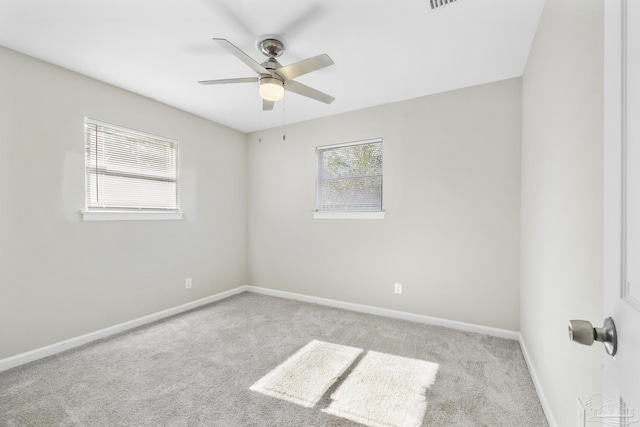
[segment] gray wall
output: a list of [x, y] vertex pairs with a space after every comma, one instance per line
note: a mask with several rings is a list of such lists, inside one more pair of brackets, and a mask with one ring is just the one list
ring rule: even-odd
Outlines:
[[[110, 326], [246, 284], [246, 138], [243, 134], [167, 106], [0, 47], [0, 242], [0, 359]], [[182, 172], [181, 197], [186, 219], [179, 221], [82, 222], [79, 212], [84, 206], [83, 120], [85, 116], [179, 140]], [[185, 277], [193, 277], [194, 287], [189, 291], [184, 289]]]
[[570, 343], [567, 337], [567, 321], [571, 319], [588, 319], [597, 324], [602, 320], [603, 239], [603, 2], [598, 0], [547, 0], [523, 79], [522, 185], [521, 254], [521, 333], [530, 353], [544, 393], [559, 426], [575, 425], [576, 397], [582, 399], [601, 391], [602, 378], [601, 363], [603, 351], [601, 346], [588, 348]]
[[[409, 312], [517, 331], [519, 327], [519, 233], [521, 107], [521, 80], [513, 79], [287, 126], [284, 142], [281, 128], [250, 134], [248, 138], [249, 220], [249, 284], [274, 289]], [[384, 209], [389, 213], [385, 220], [314, 220], [311, 213], [315, 208], [316, 146], [374, 138], [384, 138]], [[404, 284], [403, 295], [393, 295], [394, 281]]]

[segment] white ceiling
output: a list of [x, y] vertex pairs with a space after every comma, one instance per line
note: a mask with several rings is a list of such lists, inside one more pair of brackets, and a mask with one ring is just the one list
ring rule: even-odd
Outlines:
[[[522, 75], [545, 0], [461, 0], [433, 11], [426, 0], [271, 0], [0, 0], [0, 44], [13, 49], [245, 132], [282, 125], [284, 117], [290, 123], [321, 117]], [[327, 105], [290, 92], [270, 111], [262, 112], [256, 83], [208, 86], [198, 85], [198, 80], [256, 76], [252, 70], [213, 41], [213, 37], [226, 38], [259, 62], [266, 59], [256, 48], [256, 40], [264, 34], [274, 34], [283, 38], [289, 48], [278, 60], [284, 65], [326, 52], [336, 64], [295, 80], [337, 97], [335, 102]]]

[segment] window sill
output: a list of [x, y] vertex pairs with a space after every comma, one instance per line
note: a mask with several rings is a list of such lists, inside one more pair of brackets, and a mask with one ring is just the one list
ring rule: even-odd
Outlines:
[[322, 212], [316, 211], [312, 213], [314, 219], [385, 219], [386, 211], [372, 212]]
[[84, 221], [118, 221], [141, 220], [180, 220], [184, 217], [182, 212], [140, 212], [118, 211], [106, 211], [102, 212], [94, 211], [82, 211], [81, 213]]

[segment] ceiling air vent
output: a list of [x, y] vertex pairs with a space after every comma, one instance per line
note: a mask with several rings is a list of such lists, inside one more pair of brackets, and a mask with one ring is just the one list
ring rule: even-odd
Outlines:
[[431, 7], [432, 10], [435, 9], [439, 8], [451, 3], [455, 2], [457, 0], [429, 0]]

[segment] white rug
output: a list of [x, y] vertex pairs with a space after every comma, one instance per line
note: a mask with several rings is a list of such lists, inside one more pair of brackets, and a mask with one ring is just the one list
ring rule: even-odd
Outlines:
[[362, 351], [362, 349], [336, 344], [313, 340], [250, 387], [251, 390], [298, 404], [305, 407], [313, 407], [322, 397], [329, 388], [346, 370], [354, 361]]
[[332, 403], [322, 411], [373, 427], [418, 427], [422, 424], [427, 405], [425, 392], [434, 383], [439, 365], [431, 362], [369, 351], [344, 381], [332, 395]]

